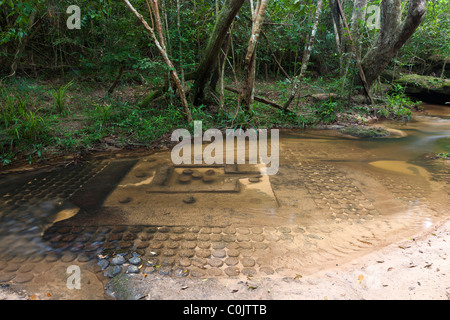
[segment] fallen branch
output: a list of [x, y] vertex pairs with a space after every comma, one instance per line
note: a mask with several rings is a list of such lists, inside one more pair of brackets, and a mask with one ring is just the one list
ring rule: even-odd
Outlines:
[[[254, 100], [271, 106], [280, 110], [284, 111], [283, 106], [274, 102], [261, 97], [255, 96], [254, 95]], [[229, 91], [240, 95], [242, 92], [234, 88], [226, 86], [225, 89]]]

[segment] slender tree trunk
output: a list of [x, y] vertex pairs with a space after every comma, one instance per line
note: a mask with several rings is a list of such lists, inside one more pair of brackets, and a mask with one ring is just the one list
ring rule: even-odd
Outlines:
[[[189, 123], [193, 120], [186, 97], [185, 92], [177, 73], [175, 68], [167, 54], [166, 50], [158, 40], [154, 31], [148, 24], [141, 14], [137, 12], [135, 8], [131, 4], [128, 0], [123, 0], [129, 8], [141, 22], [149, 33], [159, 52], [170, 71], [170, 75], [176, 86], [180, 97], [181, 103], [183, 107], [186, 114], [186, 118]], [[156, 28], [159, 30], [162, 30], [159, 18], [158, 20], [159, 15], [155, 14], [155, 9], [153, 9], [155, 16], [156, 25], [160, 25]], [[153, 2], [157, 4], [157, 0], [150, 0]], [[162, 31], [159, 36], [162, 37]]]
[[372, 48], [368, 51], [362, 61], [362, 66], [365, 73], [368, 85], [371, 86], [404, 44], [410, 38], [422, 21], [426, 12], [426, 0], [409, 0], [408, 4], [409, 6], [405, 19], [401, 22], [401, 0], [383, 0], [381, 4], [381, 11], [382, 16], [380, 33]]
[[180, 23], [181, 25], [180, 16], [180, 0], [176, 0], [177, 6], [177, 28], [179, 39], [179, 62], [180, 66], [181, 80], [183, 88], [185, 87], [184, 71], [183, 62], [182, 40], [181, 30]]
[[368, 0], [359, 0], [354, 2], [353, 12], [351, 22], [351, 30], [353, 41], [359, 55], [361, 54], [361, 45], [360, 41], [361, 35], [361, 24], [365, 22], [365, 20], [367, 9]]
[[244, 71], [245, 75], [244, 78], [242, 94], [240, 97], [241, 105], [244, 110], [252, 110], [253, 106], [254, 94], [255, 70], [256, 54], [256, 48], [261, 30], [265, 14], [269, 0], [259, 0], [257, 6], [252, 11], [254, 10], [253, 19], [253, 23], [251, 35], [248, 45], [247, 50], [244, 61]]
[[329, 4], [332, 18], [334, 31], [335, 35], [336, 46], [340, 57], [342, 53], [342, 47], [341, 49], [342, 41], [342, 31], [341, 22], [339, 14], [339, 9], [336, 0], [329, 0]]
[[225, 0], [217, 18], [217, 21], [212, 32], [200, 63], [195, 74], [195, 80], [192, 92], [193, 92], [192, 99], [194, 105], [202, 104], [205, 100], [207, 87], [212, 73], [216, 65], [218, 56], [219, 54], [226, 35], [231, 25], [245, 0]]
[[373, 104], [373, 102], [372, 98], [370, 94], [370, 86], [368, 85], [365, 73], [363, 67], [362, 68], [360, 57], [354, 44], [354, 41], [352, 37], [351, 31], [346, 20], [343, 9], [341, 5], [339, 0], [337, 0], [337, 1], [342, 19], [347, 32], [348, 43], [349, 43], [352, 50], [356, 58], [356, 62], [359, 74], [359, 77], [363, 85], [365, 93], [371, 104]]
[[313, 26], [309, 40], [306, 46], [305, 46], [300, 73], [294, 80], [294, 84], [291, 91], [290, 95], [288, 99], [284, 105], [284, 110], [286, 111], [292, 102], [295, 97], [300, 86], [301, 81], [303, 77], [306, 72], [316, 35], [320, 16], [322, 8], [323, 2], [322, 0], [318, 0], [317, 6], [316, 8]]

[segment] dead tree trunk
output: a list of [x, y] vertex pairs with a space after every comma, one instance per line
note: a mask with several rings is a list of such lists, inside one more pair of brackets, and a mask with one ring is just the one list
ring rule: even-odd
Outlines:
[[424, 18], [426, 11], [426, 0], [409, 0], [409, 6], [407, 14], [403, 22], [401, 20], [401, 0], [382, 0], [381, 7], [382, 16], [380, 33], [372, 48], [368, 51], [362, 61], [362, 66], [366, 76], [366, 80], [369, 86], [373, 84], [395, 55], [399, 50], [413, 34]]
[[[164, 46], [160, 42], [157, 38], [153, 28], [151, 28], [141, 14], [137, 12], [135, 8], [131, 4], [128, 0], [123, 0], [129, 8], [141, 22], [149, 33], [159, 52], [170, 71], [171, 77], [174, 82], [177, 89], [180, 97], [181, 103], [186, 114], [186, 118], [189, 123], [193, 121], [192, 117], [186, 97], [185, 92], [177, 73], [175, 68], [173, 64], [168, 56]], [[161, 24], [159, 19], [156, 22], [157, 25], [159, 20], [159, 25], [156, 30], [162, 30]], [[157, 9], [157, 0], [152, 0], [155, 4]], [[162, 40], [162, 31], [160, 34]], [[159, 15], [154, 17], [159, 18]]]

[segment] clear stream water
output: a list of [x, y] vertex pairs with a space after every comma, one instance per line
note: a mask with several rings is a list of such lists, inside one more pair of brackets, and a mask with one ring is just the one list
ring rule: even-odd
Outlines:
[[[304, 274], [328, 267], [425, 230], [449, 217], [449, 160], [431, 158], [430, 153], [450, 152], [450, 107], [426, 105], [424, 112], [417, 113], [409, 123], [385, 122], [380, 124], [386, 128], [403, 132], [406, 136], [371, 139], [357, 139], [339, 134], [332, 130], [283, 130], [280, 137], [280, 168], [278, 174], [269, 177], [260, 174], [260, 166], [204, 166], [189, 168], [195, 172], [185, 173], [186, 168], [171, 165], [170, 152], [163, 152], [136, 157], [99, 159], [74, 167], [46, 172], [39, 172], [6, 176], [0, 179], [0, 283], [19, 286], [42, 293], [51, 291], [54, 297], [102, 297], [107, 270], [98, 270], [96, 263], [99, 257], [109, 259], [120, 251], [129, 254], [138, 252], [144, 261], [155, 255], [171, 258], [169, 275], [178, 267], [189, 268], [191, 276], [234, 276], [239, 275], [268, 276]], [[69, 292], [66, 286], [66, 267], [71, 264], [80, 265], [84, 273], [83, 290]]]

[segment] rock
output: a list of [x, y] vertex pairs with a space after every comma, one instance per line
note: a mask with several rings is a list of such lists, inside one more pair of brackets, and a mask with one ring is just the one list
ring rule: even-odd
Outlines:
[[121, 266], [117, 265], [113, 266], [108, 269], [108, 277], [112, 278], [119, 274], [120, 274], [121, 270]]
[[122, 265], [126, 261], [124, 257], [120, 255], [115, 257], [111, 260], [111, 263], [114, 265]]
[[188, 196], [184, 198], [183, 201], [183, 202], [187, 204], [191, 204], [195, 202], [196, 201], [194, 197], [192, 196]]
[[142, 261], [142, 259], [136, 256], [133, 257], [128, 260], [130, 264], [131, 263], [133, 265], [140, 265]]
[[191, 182], [191, 176], [189, 175], [181, 175], [178, 179], [179, 182], [183, 184], [186, 184]]
[[202, 180], [204, 183], [211, 183], [215, 180], [214, 177], [210, 176], [204, 176]]
[[98, 263], [98, 265], [102, 268], [100, 269], [105, 270], [109, 265], [110, 264], [108, 260], [104, 259], [101, 259]]
[[409, 74], [407, 75], [403, 75], [396, 79], [395, 83], [399, 84], [405, 87], [405, 93], [413, 97], [427, 102], [441, 104], [445, 104], [446, 102], [450, 102], [450, 80], [429, 76], [423, 76], [415, 74]]
[[346, 127], [339, 130], [342, 133], [357, 137], [364, 138], [374, 138], [385, 137], [390, 135], [389, 131], [385, 129], [380, 127], [362, 126], [349, 126], [351, 127]]
[[192, 175], [192, 178], [195, 179], [200, 179], [204, 176], [202, 174], [198, 172], [194, 172]]
[[139, 273], [139, 268], [135, 265], [129, 265], [126, 270], [127, 275], [128, 274], [133, 273]]
[[131, 202], [132, 200], [133, 199], [129, 197], [126, 197], [119, 199], [119, 203], [125, 204]]
[[176, 277], [185, 277], [189, 274], [189, 270], [187, 269], [182, 268], [178, 268], [174, 270], [173, 273]]

